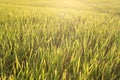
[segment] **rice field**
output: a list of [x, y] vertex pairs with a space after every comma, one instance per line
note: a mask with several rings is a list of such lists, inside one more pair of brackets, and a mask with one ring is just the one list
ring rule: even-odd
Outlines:
[[19, 1], [13, 0], [0, 0], [0, 80], [120, 80], [120, 1], [118, 0], [60, 0], [17, 0]]

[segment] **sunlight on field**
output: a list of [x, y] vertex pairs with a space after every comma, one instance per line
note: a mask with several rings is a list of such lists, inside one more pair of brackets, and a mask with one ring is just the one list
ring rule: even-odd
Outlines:
[[0, 0], [0, 80], [120, 80], [120, 23], [120, 0]]
[[78, 9], [76, 8], [83, 9], [81, 8], [85, 9], [83, 8], [88, 8], [88, 5], [83, 3], [81, 0], [80, 1], [78, 0], [48, 0], [42, 1], [44, 0], [36, 0], [32, 1], [26, 0], [27, 1], [22, 0], [18, 1], [11, 0], [13, 1], [5, 1], [7, 0], [3, 1], [2, 0], [0, 1], [1, 3], [0, 4], [6, 4], [7, 3], [9, 5], [13, 5], [17, 6], [15, 5], [23, 6], [27, 6], [38, 7], [42, 7], [55, 8], [65, 8]]

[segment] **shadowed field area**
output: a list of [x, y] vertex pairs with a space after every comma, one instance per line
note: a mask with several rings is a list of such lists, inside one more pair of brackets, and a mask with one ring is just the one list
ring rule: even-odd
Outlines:
[[120, 1], [118, 0], [59, 0], [25, 0], [0, 0], [0, 80], [119, 80], [120, 78]]

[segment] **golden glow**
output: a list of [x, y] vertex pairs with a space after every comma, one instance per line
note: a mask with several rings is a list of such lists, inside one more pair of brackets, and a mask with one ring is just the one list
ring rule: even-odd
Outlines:
[[79, 2], [75, 0], [57, 0], [56, 2], [56, 6], [62, 7], [66, 7], [64, 8], [69, 7], [75, 7], [80, 4], [79, 3]]

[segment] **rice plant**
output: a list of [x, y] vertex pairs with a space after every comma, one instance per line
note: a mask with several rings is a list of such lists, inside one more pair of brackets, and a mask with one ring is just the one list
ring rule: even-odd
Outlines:
[[32, 1], [26, 0], [27, 1], [21, 0], [17, 1], [13, 0], [0, 0], [0, 80], [120, 80], [120, 4], [120, 0], [85, 0], [87, 1], [82, 0], [68, 1], [69, 0], [64, 1], [52, 0], [36, 0]]

